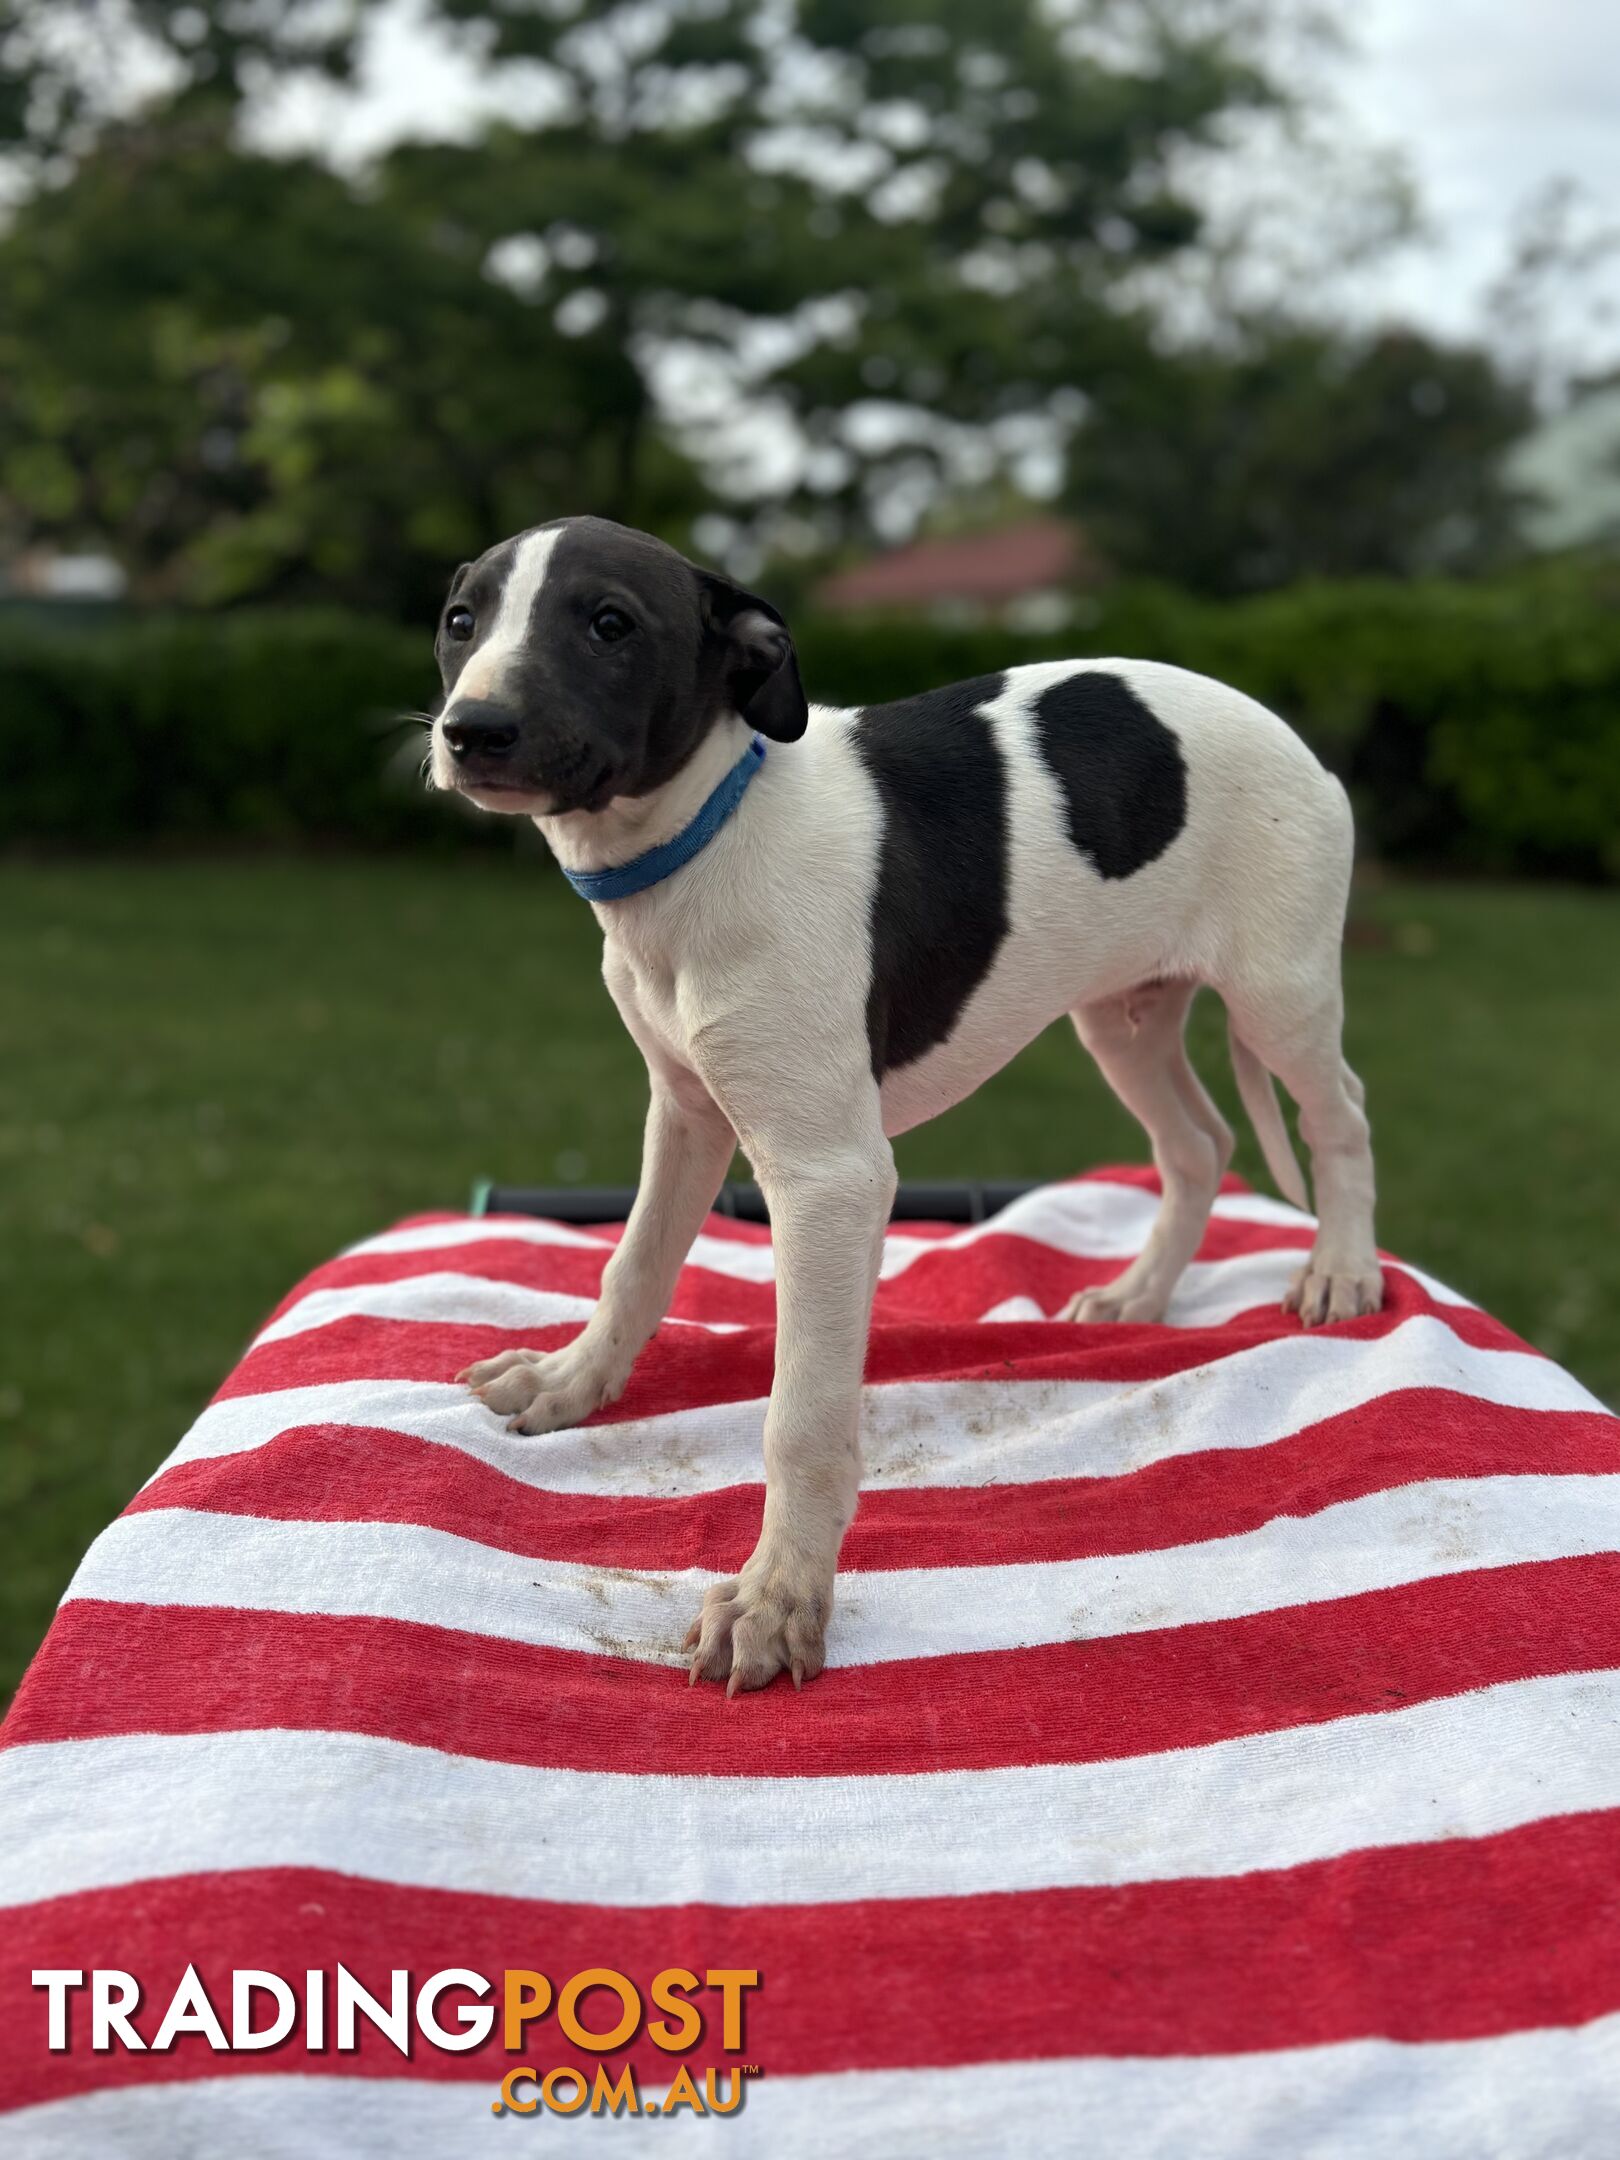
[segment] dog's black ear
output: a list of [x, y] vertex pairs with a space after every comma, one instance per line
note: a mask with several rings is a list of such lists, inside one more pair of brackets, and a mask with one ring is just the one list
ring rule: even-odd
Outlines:
[[797, 740], [806, 730], [809, 706], [801, 684], [792, 638], [783, 619], [769, 603], [719, 577], [704, 575], [702, 593], [704, 617], [710, 635], [721, 642], [723, 677], [737, 712], [763, 735], [781, 742]]

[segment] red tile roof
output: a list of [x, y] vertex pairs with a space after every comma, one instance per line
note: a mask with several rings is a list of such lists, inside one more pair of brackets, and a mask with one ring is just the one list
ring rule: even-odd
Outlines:
[[1076, 528], [1056, 518], [1034, 518], [990, 532], [916, 541], [834, 575], [819, 587], [817, 598], [830, 609], [901, 608], [954, 600], [999, 605], [1029, 593], [1070, 583], [1086, 564], [1086, 552]]

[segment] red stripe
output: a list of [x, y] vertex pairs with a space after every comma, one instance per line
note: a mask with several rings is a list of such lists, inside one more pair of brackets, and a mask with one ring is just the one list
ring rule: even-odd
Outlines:
[[[0, 1732], [5, 1745], [145, 1732], [186, 1733], [269, 1728], [352, 1731], [479, 1758], [558, 1768], [648, 1775], [841, 1776], [1092, 1762], [1144, 1755], [1388, 1710], [1526, 1677], [1620, 1667], [1620, 1556], [1601, 1555], [1465, 1573], [1232, 1619], [1088, 1640], [832, 1669], [799, 1699], [784, 1683], [742, 1703], [686, 1685], [683, 1671], [620, 1657], [569, 1651], [397, 1620], [71, 1599], [61, 1610]], [[683, 1607], [670, 1612], [672, 1649], [690, 1616]]]
[[[1141, 1325], [1055, 1327], [1048, 1322], [881, 1323], [873, 1330], [865, 1374], [870, 1384], [919, 1379], [1103, 1379], [1132, 1382], [1166, 1377], [1301, 1331], [1298, 1320], [1267, 1304], [1215, 1325], [1196, 1328]], [[485, 1325], [351, 1316], [253, 1348], [220, 1387], [216, 1399], [341, 1380], [449, 1380], [468, 1363], [511, 1347], [557, 1348], [578, 1334], [581, 1322], [511, 1329]], [[662, 1327], [640, 1359], [626, 1393], [605, 1418], [624, 1419], [769, 1393], [775, 1330], [761, 1325], [718, 1335], [687, 1326]], [[1438, 1303], [1410, 1277], [1394, 1271], [1381, 1313], [1333, 1326], [1335, 1338], [1378, 1340], [1415, 1315], [1435, 1316], [1465, 1343], [1484, 1348], [1527, 1348], [1508, 1328], [1474, 1308]]]
[[[498, 1241], [509, 1226], [532, 1225], [536, 1218], [527, 1215], [495, 1214], [479, 1217], [443, 1210], [405, 1217], [392, 1226], [392, 1232], [459, 1226], [474, 1220], [488, 1226], [490, 1239]], [[1105, 1166], [1069, 1180], [1053, 1180], [1054, 1186], [1100, 1184], [1119, 1185], [1156, 1195], [1161, 1189], [1158, 1173], [1152, 1166]], [[719, 1215], [708, 1216], [701, 1234], [716, 1241], [753, 1245], [769, 1245], [769, 1227]], [[341, 1256], [317, 1269], [287, 1293], [273, 1312], [278, 1316], [312, 1288], [331, 1281], [329, 1269], [345, 1267], [351, 1261], [384, 1256], [353, 1254]], [[907, 1237], [941, 1241], [959, 1235], [963, 1225], [919, 1220], [900, 1226]], [[624, 1222], [617, 1221], [570, 1226], [614, 1245], [623, 1234]], [[1222, 1179], [1219, 1192], [1224, 1195], [1248, 1195], [1252, 1188], [1230, 1171]]]
[[[941, 1243], [947, 1250], [920, 1255], [902, 1274], [878, 1286], [875, 1309], [877, 1320], [970, 1321], [1010, 1295], [1030, 1295], [1050, 1313], [1078, 1291], [1113, 1280], [1127, 1264], [1126, 1256], [1070, 1255], [1023, 1231], [987, 1227], [960, 1246], [961, 1225], [906, 1222], [897, 1234]], [[625, 1226], [621, 1223], [581, 1226], [596, 1244], [538, 1246], [502, 1233], [533, 1218], [509, 1216], [475, 1217], [444, 1215], [410, 1219], [396, 1228], [453, 1227], [481, 1220], [489, 1233], [470, 1244], [449, 1244], [407, 1253], [359, 1252], [341, 1255], [315, 1270], [280, 1301], [270, 1318], [279, 1318], [313, 1290], [398, 1281], [444, 1271], [592, 1298], [599, 1293], [601, 1273]], [[770, 1323], [774, 1318], [774, 1286], [732, 1279], [689, 1261], [682, 1270], [671, 1311], [678, 1318], [743, 1325]], [[1308, 1248], [1314, 1234], [1309, 1226], [1210, 1220], [1197, 1258], [1212, 1261], [1271, 1251], [1298, 1252]], [[1160, 1179], [1151, 1167], [1105, 1168], [1066, 1183], [1118, 1185], [1156, 1197]], [[769, 1245], [769, 1228], [710, 1215], [703, 1234], [721, 1242]], [[1228, 1174], [1221, 1183], [1223, 1195], [1248, 1195], [1250, 1187]]]
[[[495, 2081], [507, 2065], [496, 2032], [481, 2050], [450, 2056], [417, 2041], [409, 2064], [368, 2028], [356, 2054], [309, 2056], [300, 2042], [248, 2058], [215, 2055], [193, 2034], [164, 2054], [90, 2053], [80, 2006], [76, 2046], [57, 2056], [44, 2052], [44, 1995], [28, 1985], [31, 1969], [118, 1967], [139, 1977], [146, 1994], [136, 2025], [148, 2039], [189, 1960], [228, 2013], [230, 1971], [255, 1966], [293, 1977], [340, 1961], [384, 1998], [393, 1967], [420, 1977], [458, 1965], [497, 1979], [506, 1968], [539, 1968], [556, 1982], [589, 1966], [609, 1966], [645, 1988], [659, 1969], [745, 1967], [762, 1976], [745, 2018], [742, 2056], [773, 2076], [1070, 2056], [1198, 2055], [1324, 2045], [1370, 2036], [1429, 2043], [1586, 2022], [1620, 2006], [1620, 1961], [1613, 1955], [1620, 1912], [1620, 1811], [1559, 1817], [1484, 1839], [1378, 1849], [1241, 1877], [1014, 1894], [745, 1908], [575, 1906], [415, 1889], [296, 1868], [185, 1876], [63, 1898], [12, 1912], [0, 1956], [0, 2013], [14, 2039], [0, 2071], [0, 2105], [21, 2105], [95, 2088], [218, 2074], [232, 2068]], [[576, 2058], [548, 2020], [519, 2058], [547, 2068]], [[667, 2081], [671, 2062], [638, 2038], [624, 2054], [645, 2081]], [[726, 2060], [714, 2033], [691, 2054], [695, 2064]]]
[[[1436, 1387], [1394, 1391], [1260, 1447], [1213, 1449], [1170, 1457], [1125, 1474], [1000, 1484], [868, 1487], [842, 1551], [846, 1571], [1044, 1562], [1141, 1551], [1242, 1534], [1280, 1516], [1308, 1516], [1334, 1504], [1420, 1480], [1530, 1474], [1605, 1474], [1620, 1470], [1620, 1419], [1595, 1411], [1523, 1411]], [[139, 1491], [125, 1513], [178, 1507], [272, 1519], [416, 1524], [531, 1557], [618, 1568], [734, 1570], [746, 1558], [758, 1534], [764, 1485], [749, 1483], [672, 1498], [555, 1491], [534, 1487], [458, 1450], [382, 1427], [292, 1426], [257, 1448], [178, 1462]]]
[[[453, 1227], [476, 1221], [487, 1227], [489, 1242], [528, 1246], [521, 1240], [502, 1236], [510, 1228], [534, 1225], [536, 1217], [505, 1213], [477, 1217], [445, 1211], [400, 1219], [386, 1235], [401, 1231]], [[360, 1252], [336, 1256], [293, 1287], [274, 1309], [271, 1318], [279, 1316], [311, 1289], [344, 1280], [395, 1279], [389, 1276], [347, 1275], [336, 1272], [374, 1260], [413, 1257]], [[719, 1242], [760, 1246], [770, 1244], [770, 1227], [712, 1213], [704, 1222], [701, 1235]], [[1157, 1173], [1152, 1167], [1127, 1166], [1114, 1169], [1106, 1168], [1058, 1184], [1108, 1183], [1157, 1194], [1161, 1188]], [[921, 1221], [901, 1225], [906, 1236], [928, 1240], [946, 1240], [961, 1233], [962, 1224]], [[621, 1220], [563, 1226], [603, 1241], [610, 1248], [618, 1242], [626, 1226]], [[1221, 1185], [1221, 1193], [1247, 1194], [1251, 1188], [1228, 1172]], [[449, 1245], [433, 1249], [441, 1254], [468, 1250], [463, 1246]]]

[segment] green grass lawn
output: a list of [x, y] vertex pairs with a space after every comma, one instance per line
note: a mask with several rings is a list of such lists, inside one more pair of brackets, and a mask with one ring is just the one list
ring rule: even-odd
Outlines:
[[[180, 1436], [269, 1306], [312, 1264], [403, 1212], [462, 1204], [477, 1174], [534, 1182], [631, 1181], [636, 1166], [644, 1077], [598, 978], [599, 942], [590, 914], [539, 862], [468, 860], [0, 864], [0, 1316], [0, 1683], [18, 1675], [84, 1546]], [[1361, 893], [1349, 957], [1349, 1054], [1367, 1081], [1379, 1155], [1382, 1240], [1478, 1298], [1612, 1401], [1620, 1400], [1620, 896], [1545, 887], [1388, 886]], [[1140, 1134], [1060, 1027], [966, 1105], [900, 1143], [903, 1175], [1055, 1175], [1146, 1153]], [[1195, 1058], [1242, 1134], [1238, 1168], [1264, 1179], [1234, 1103], [1217, 1009], [1195, 1013]]]

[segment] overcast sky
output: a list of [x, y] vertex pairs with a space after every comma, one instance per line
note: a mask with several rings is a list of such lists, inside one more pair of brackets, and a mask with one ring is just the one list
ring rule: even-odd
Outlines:
[[[1353, 52], [1332, 74], [1349, 132], [1400, 150], [1416, 183], [1429, 234], [1380, 263], [1359, 287], [1358, 304], [1373, 315], [1401, 315], [1445, 331], [1470, 335], [1491, 327], [1485, 293], [1507, 259], [1515, 213], [1539, 188], [1561, 178], [1581, 189], [1580, 228], [1620, 223], [1620, 0], [1359, 0], [1345, 11]], [[412, 28], [412, 0], [403, 0], [375, 41], [364, 99], [337, 130], [358, 151], [400, 130], [458, 133], [491, 98], [471, 66]], [[1549, 329], [1567, 370], [1620, 365], [1620, 256], [1618, 250], [1599, 271], [1565, 294]], [[336, 114], [302, 95], [284, 120], [300, 136], [318, 132], [329, 144]]]
[[[1587, 226], [1620, 224], [1620, 9], [1614, 0], [1362, 0], [1355, 17], [1361, 57], [1342, 73], [1345, 100], [1363, 128], [1398, 144], [1411, 164], [1435, 236], [1431, 245], [1407, 251], [1380, 273], [1379, 298], [1452, 330], [1480, 327], [1482, 292], [1502, 264], [1514, 211], [1534, 190], [1557, 177], [1577, 181], [1587, 198]], [[1561, 332], [1589, 364], [1620, 362], [1620, 254], [1590, 284], [1584, 305], [1569, 307]]]

